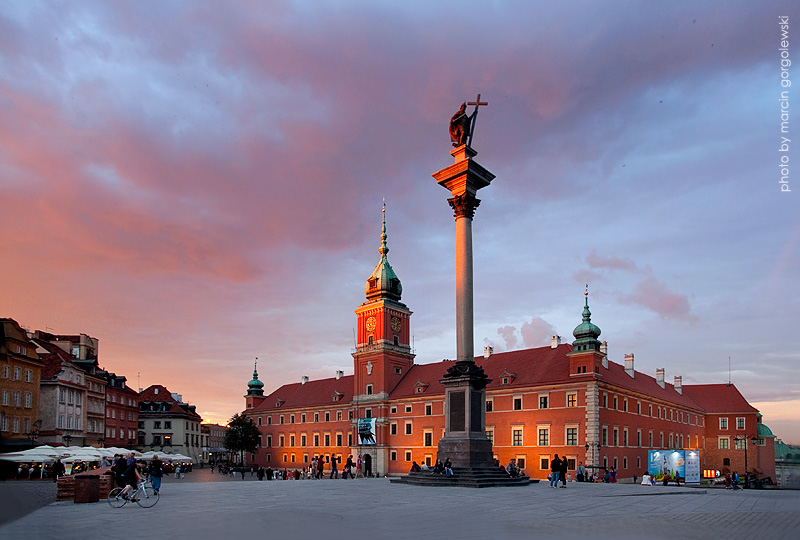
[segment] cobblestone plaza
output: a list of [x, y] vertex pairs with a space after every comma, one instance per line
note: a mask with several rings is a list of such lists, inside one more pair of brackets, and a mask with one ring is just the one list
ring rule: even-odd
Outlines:
[[[116, 510], [103, 502], [88, 504], [52, 502], [0, 527], [0, 537], [8, 540], [25, 539], [93, 540], [121, 536], [151, 536], [200, 539], [266, 535], [283, 538], [369, 539], [418, 539], [439, 538], [486, 539], [561, 538], [684, 539], [793, 537], [800, 528], [800, 492], [781, 490], [740, 490], [735, 492], [719, 488], [707, 488], [571, 483], [567, 489], [550, 489], [546, 482], [518, 488], [430, 488], [390, 484], [387, 479], [296, 481], [257, 481], [249, 476], [229, 478], [201, 469], [187, 475], [184, 480], [166, 479], [159, 504], [148, 510], [131, 504]], [[3, 506], [25, 487], [23, 482], [0, 483]]]

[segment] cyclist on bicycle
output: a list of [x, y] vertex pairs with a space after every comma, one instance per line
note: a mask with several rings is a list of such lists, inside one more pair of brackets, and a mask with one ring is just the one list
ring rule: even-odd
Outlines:
[[130, 453], [127, 462], [127, 469], [125, 470], [124, 477], [127, 484], [120, 494], [121, 497], [127, 498], [127, 494], [132, 491], [136, 491], [138, 482], [143, 478], [139, 473], [137, 463], [133, 453]]

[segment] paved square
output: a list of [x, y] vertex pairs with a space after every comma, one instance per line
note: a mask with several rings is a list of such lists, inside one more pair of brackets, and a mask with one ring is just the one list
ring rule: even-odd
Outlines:
[[[567, 489], [552, 489], [545, 483], [518, 488], [429, 488], [392, 484], [386, 479], [299, 481], [256, 481], [215, 477], [213, 482], [171, 480], [164, 485], [159, 503], [149, 510], [130, 504], [115, 510], [105, 502], [89, 504], [54, 502], [0, 528], [0, 537], [9, 540], [24, 539], [97, 540], [120, 536], [200, 539], [213, 538], [232, 539], [252, 535], [271, 538], [380, 539], [520, 539], [541, 538], [690, 539], [794, 537], [800, 529], [800, 492], [769, 490], [727, 491], [723, 489], [685, 488], [623, 484], [570, 484]], [[192, 472], [193, 481], [212, 477], [208, 470]]]

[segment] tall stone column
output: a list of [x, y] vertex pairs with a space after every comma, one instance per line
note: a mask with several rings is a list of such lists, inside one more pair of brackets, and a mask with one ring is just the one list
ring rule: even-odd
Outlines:
[[488, 186], [494, 178], [493, 174], [481, 166], [473, 159], [478, 153], [464, 143], [453, 150], [454, 164], [432, 175], [439, 184], [449, 190], [452, 196], [447, 201], [453, 209], [456, 225], [456, 330], [457, 362], [444, 375], [442, 381], [445, 387], [446, 421], [445, 436], [439, 441], [439, 459], [450, 458], [455, 467], [489, 467], [493, 462], [491, 444], [485, 435], [485, 387], [490, 382], [482, 368], [476, 365], [474, 359], [473, 270], [472, 221], [480, 201], [476, 196], [478, 190]]

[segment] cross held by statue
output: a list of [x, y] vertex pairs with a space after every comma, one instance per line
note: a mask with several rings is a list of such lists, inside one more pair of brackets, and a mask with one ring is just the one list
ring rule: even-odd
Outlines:
[[470, 106], [474, 106], [476, 107], [475, 112], [477, 112], [479, 106], [484, 106], [488, 105], [488, 102], [483, 102], [479, 99], [481, 99], [481, 95], [480, 92], [477, 96], [477, 97], [475, 102], [468, 102], [467, 105]]

